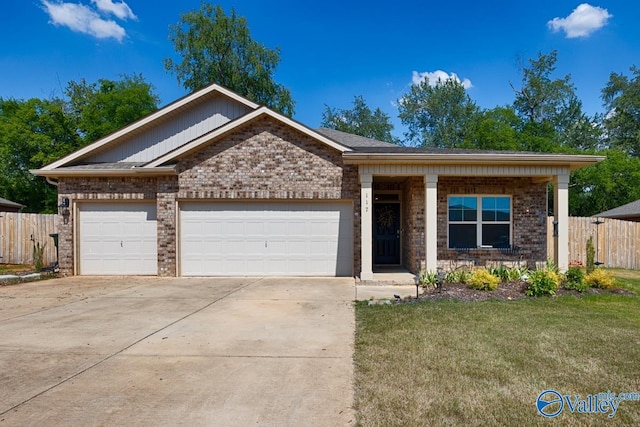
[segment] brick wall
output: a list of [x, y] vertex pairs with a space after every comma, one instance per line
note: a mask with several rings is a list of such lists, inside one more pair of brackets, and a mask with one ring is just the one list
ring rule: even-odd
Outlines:
[[[447, 268], [456, 257], [456, 251], [447, 248], [447, 196], [451, 194], [490, 195], [512, 195], [512, 245], [521, 247], [523, 263], [533, 264], [546, 261], [547, 257], [546, 240], [547, 194], [547, 184], [534, 184], [530, 178], [466, 177], [440, 177], [438, 183], [438, 255], [439, 265]], [[494, 261], [498, 262], [504, 260], [504, 256], [494, 249], [475, 250], [474, 255], [477, 264], [482, 265]]]
[[[177, 272], [176, 264], [177, 250], [176, 233], [177, 223], [177, 204], [178, 200], [251, 199], [274, 200], [354, 200], [354, 272], [360, 272], [360, 239], [359, 202], [360, 192], [356, 167], [343, 165], [341, 153], [269, 117], [250, 124], [215, 143], [203, 147], [198, 151], [180, 160], [178, 167], [179, 175], [154, 178], [121, 177], [107, 178], [64, 178], [59, 181], [59, 196], [68, 198], [73, 202], [93, 200], [155, 200], [157, 205], [158, 237], [158, 274], [164, 276], [175, 276]], [[74, 219], [72, 215], [68, 224], [60, 226], [60, 271], [66, 275], [73, 274], [74, 257], [73, 241]]]

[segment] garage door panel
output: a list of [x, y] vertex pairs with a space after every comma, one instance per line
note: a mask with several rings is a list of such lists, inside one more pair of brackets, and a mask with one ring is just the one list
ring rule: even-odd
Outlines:
[[[352, 206], [350, 202], [261, 203], [219, 202], [215, 203], [182, 203], [180, 209], [180, 269], [182, 275], [339, 275], [348, 276], [352, 274], [352, 231], [353, 227]], [[200, 235], [193, 233], [194, 223], [204, 224], [213, 219], [218, 220], [219, 228], [204, 227]], [[214, 234], [225, 243], [220, 245], [201, 244]], [[199, 264], [193, 261], [198, 258], [203, 261]]]
[[79, 268], [80, 274], [90, 275], [95, 274], [117, 275], [134, 274], [157, 275], [157, 231], [156, 208], [155, 203], [133, 203], [129, 204], [107, 203], [87, 203], [79, 205]]

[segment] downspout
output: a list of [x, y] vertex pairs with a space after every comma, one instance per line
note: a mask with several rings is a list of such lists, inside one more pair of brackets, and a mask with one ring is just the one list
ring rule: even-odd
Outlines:
[[59, 185], [60, 184], [56, 181], [53, 181], [53, 179], [49, 177], [45, 177], [47, 182], [48, 183], [54, 186], [58, 187]]

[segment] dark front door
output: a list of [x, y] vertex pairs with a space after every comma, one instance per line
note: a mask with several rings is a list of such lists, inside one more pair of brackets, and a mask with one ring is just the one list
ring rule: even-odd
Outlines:
[[400, 264], [400, 203], [375, 203], [373, 211], [373, 260], [374, 264]]

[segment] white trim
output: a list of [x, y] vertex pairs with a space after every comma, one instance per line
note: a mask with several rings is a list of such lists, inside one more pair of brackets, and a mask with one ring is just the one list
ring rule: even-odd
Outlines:
[[165, 166], [151, 169], [145, 169], [141, 167], [137, 167], [124, 169], [78, 169], [30, 170], [30, 173], [39, 176], [47, 177], [48, 180], [51, 177], [64, 177], [68, 176], [87, 177], [129, 176], [137, 176], [141, 175], [148, 176], [173, 175], [177, 175], [177, 171], [175, 166]]
[[427, 162], [431, 165], [495, 165], [500, 166], [504, 165], [513, 166], [523, 165], [528, 166], [563, 166], [568, 167], [572, 170], [597, 163], [605, 159], [605, 156], [551, 154], [519, 153], [426, 153], [395, 153], [391, 152], [371, 153], [353, 152], [344, 156], [345, 164], [369, 165], [423, 165]]
[[208, 143], [215, 139], [220, 137], [233, 131], [237, 128], [246, 124], [262, 116], [268, 116], [273, 118], [343, 153], [351, 150], [318, 133], [295, 121], [277, 113], [265, 107], [261, 107], [228, 123], [215, 130], [192, 141], [173, 151], [162, 156], [143, 166], [142, 168], [155, 168], [162, 164], [173, 160], [199, 149], [203, 145]]
[[211, 93], [216, 92], [234, 100], [252, 109], [257, 109], [259, 105], [231, 91], [216, 84], [213, 84], [190, 94], [126, 126], [66, 156], [61, 159], [43, 167], [41, 170], [51, 170], [65, 165], [107, 145], [134, 131], [138, 130], [187, 105]]

